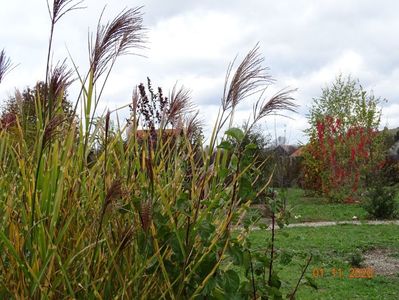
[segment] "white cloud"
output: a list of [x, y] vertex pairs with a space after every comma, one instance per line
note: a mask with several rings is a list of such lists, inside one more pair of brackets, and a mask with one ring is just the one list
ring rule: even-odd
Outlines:
[[234, 16], [221, 12], [195, 10], [158, 23], [154, 27], [150, 35], [151, 47], [149, 57], [157, 63], [163, 63], [165, 59], [170, 60], [173, 62], [193, 60], [214, 60], [225, 59], [227, 54], [231, 54], [235, 52], [231, 47], [237, 37], [237, 31], [242, 35], [251, 35], [250, 29], [246, 28], [246, 24], [240, 24]]

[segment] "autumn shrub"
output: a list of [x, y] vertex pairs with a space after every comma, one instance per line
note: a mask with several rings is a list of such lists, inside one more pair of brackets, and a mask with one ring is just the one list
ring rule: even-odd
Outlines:
[[[317, 135], [307, 149], [308, 160], [314, 159], [314, 164], [310, 166], [305, 174], [305, 178], [311, 184], [315, 184], [312, 188], [320, 190], [325, 195], [333, 199], [351, 201], [357, 198], [357, 193], [368, 177], [378, 166], [371, 165], [372, 145], [378, 138], [378, 132], [360, 127], [349, 128], [345, 133], [340, 128], [340, 119], [335, 119], [328, 115], [325, 120], [320, 120], [317, 124]], [[317, 175], [318, 179], [310, 178]], [[312, 171], [311, 167], [315, 168]]]
[[340, 76], [331, 87], [324, 89], [321, 97], [315, 100], [309, 118], [311, 128], [307, 131], [310, 139], [309, 144], [305, 146], [303, 153], [304, 158], [303, 165], [303, 184], [305, 188], [317, 191], [334, 201], [349, 202], [358, 201], [360, 192], [371, 183], [374, 174], [382, 168], [385, 158], [385, 153], [383, 141], [383, 133], [378, 132], [378, 126], [380, 118], [380, 112], [377, 107], [379, 99], [367, 94], [357, 82], [349, 78], [345, 81]]

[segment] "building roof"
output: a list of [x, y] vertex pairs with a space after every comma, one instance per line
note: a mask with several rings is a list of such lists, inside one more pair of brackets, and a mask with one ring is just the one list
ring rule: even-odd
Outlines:
[[273, 149], [275, 150], [273, 151], [280, 152], [280, 154], [283, 154], [289, 156], [294, 152], [296, 151], [298, 147], [293, 145], [279, 145]]
[[[162, 132], [163, 136], [176, 136], [180, 134], [181, 132], [181, 130], [179, 129], [163, 129]], [[150, 134], [150, 130], [143, 130], [141, 129], [136, 131], [136, 135], [138, 138], [142, 138], [147, 136]], [[160, 131], [156, 130], [157, 133]]]
[[[162, 132], [163, 136], [175, 136], [179, 135], [182, 131], [181, 129], [163, 129]], [[151, 131], [148, 129], [136, 129], [136, 136], [141, 139], [146, 137], [149, 136]], [[133, 131], [133, 127], [131, 126], [130, 125], [127, 129], [127, 135], [131, 135]], [[159, 129], [156, 129], [156, 133], [158, 134], [159, 133]]]
[[293, 152], [290, 156], [291, 157], [301, 157], [303, 154], [303, 147], [299, 147], [298, 149]]

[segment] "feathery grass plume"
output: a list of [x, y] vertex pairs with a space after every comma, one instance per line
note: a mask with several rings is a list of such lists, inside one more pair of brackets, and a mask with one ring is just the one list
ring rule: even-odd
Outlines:
[[104, 202], [104, 206], [103, 211], [105, 211], [108, 206], [115, 200], [121, 197], [122, 197], [123, 193], [122, 187], [122, 183], [119, 179], [115, 179], [112, 183], [110, 187], [108, 189]]
[[234, 65], [234, 61], [230, 63], [227, 71], [226, 76], [222, 101], [222, 106], [223, 110], [227, 110], [236, 107], [238, 103], [247, 97], [250, 96], [259, 91], [259, 88], [273, 82], [272, 77], [265, 72], [269, 69], [262, 66], [264, 59], [258, 52], [259, 50], [259, 45], [257, 44], [246, 56], [236, 70], [236, 71], [231, 80], [230, 80], [232, 69]]
[[167, 111], [167, 119], [166, 124], [169, 123], [174, 127], [181, 119], [185, 115], [191, 112], [193, 108], [191, 101], [190, 94], [190, 90], [183, 87], [177, 88], [176, 84], [173, 88], [171, 93], [169, 107]]
[[226, 74], [221, 102], [221, 111], [220, 111], [210, 139], [209, 148], [210, 153], [213, 151], [217, 138], [229, 118], [230, 120], [229, 128], [230, 126], [231, 128], [234, 117], [234, 112], [237, 105], [246, 98], [260, 92], [266, 88], [269, 84], [273, 83], [273, 78], [266, 72], [270, 69], [262, 66], [264, 59], [258, 52], [259, 50], [259, 44], [257, 43], [254, 48], [251, 49], [236, 69], [233, 76], [232, 74], [236, 58], [228, 65]]
[[3, 49], [0, 53], [0, 83], [1, 83], [7, 73], [12, 69], [12, 65], [11, 60], [10, 58], [6, 56], [5, 50]]
[[[64, 118], [53, 113], [58, 107], [64, 109], [66, 99], [65, 98], [67, 88], [71, 85], [74, 80], [75, 79], [71, 79], [73, 73], [72, 70], [68, 69], [64, 60], [61, 64], [57, 63], [57, 64], [53, 69], [49, 71], [49, 77], [48, 82], [44, 84], [39, 82], [36, 87], [37, 93], [36, 98], [46, 102], [43, 103], [42, 117], [44, 121], [46, 118], [46, 114], [48, 114], [50, 124], [42, 124], [46, 126], [45, 132], [47, 132], [47, 136], [45, 133], [45, 139], [50, 140], [53, 135], [55, 128], [59, 126], [71, 116], [73, 120], [73, 116], [69, 115]], [[65, 110], [64, 113], [69, 114]]]
[[104, 199], [103, 205], [100, 217], [100, 219], [97, 236], [96, 243], [97, 243], [101, 232], [101, 228], [103, 223], [104, 217], [108, 207], [116, 200], [123, 196], [123, 192], [122, 187], [122, 183], [120, 179], [115, 179], [111, 184], [111, 185], [108, 189], [106, 195]]
[[204, 124], [203, 120], [198, 117], [200, 112], [196, 112], [196, 113], [189, 116], [185, 118], [185, 125], [184, 125], [187, 135], [188, 136], [190, 140], [195, 140], [201, 136], [202, 134], [202, 129]]
[[57, 64], [54, 69], [53, 68], [50, 72], [50, 79], [48, 84], [48, 88], [49, 96], [54, 98], [55, 99], [59, 99], [57, 98], [63, 97], [64, 93], [68, 87], [72, 84], [75, 79], [72, 79], [73, 72], [72, 70], [67, 68], [67, 66], [64, 60], [61, 64]]
[[[297, 89], [288, 89], [286, 88], [281, 90], [274, 95], [268, 99], [267, 98], [262, 100], [261, 98], [255, 103], [253, 109], [253, 113], [254, 123], [258, 122], [261, 119], [265, 117], [270, 114], [274, 114], [278, 111], [286, 110], [287, 111], [296, 112], [297, 104], [293, 103], [294, 99], [291, 95]], [[264, 96], [262, 92], [261, 97]]]
[[56, 24], [59, 20], [61, 18], [67, 13], [72, 11], [75, 10], [85, 8], [79, 5], [85, 1], [83, 0], [54, 0], [51, 8], [50, 5], [48, 1], [47, 2], [48, 11], [51, 19], [52, 24]]
[[72, 69], [68, 69], [64, 60], [61, 64], [57, 64], [50, 72], [48, 84], [44, 86], [45, 91], [44, 91], [46, 98], [47, 102], [44, 106], [48, 108], [49, 117], [52, 118], [53, 112], [59, 104], [63, 108], [63, 101], [65, 101], [64, 97], [69, 86], [73, 83], [74, 79], [71, 78], [73, 73]]
[[61, 133], [60, 127], [67, 119], [58, 114], [54, 116], [53, 116], [51, 120], [45, 125], [45, 128], [43, 138], [43, 146], [44, 148], [47, 144], [51, 143], [51, 140]]
[[90, 64], [94, 77], [94, 82], [105, 72], [110, 62], [112, 64], [118, 56], [130, 53], [131, 48], [143, 48], [144, 38], [145, 40], [144, 29], [142, 23], [142, 18], [141, 7], [133, 9], [129, 9], [120, 13], [112, 22], [105, 25], [100, 25], [101, 16], [98, 25], [95, 41], [89, 40]]

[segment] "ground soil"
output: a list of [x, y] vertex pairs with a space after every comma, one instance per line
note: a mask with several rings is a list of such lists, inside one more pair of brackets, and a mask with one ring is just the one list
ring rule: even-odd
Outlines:
[[391, 250], [387, 249], [372, 249], [363, 254], [364, 258], [363, 265], [366, 267], [371, 267], [376, 275], [395, 276], [399, 275], [399, 253], [396, 253]]

